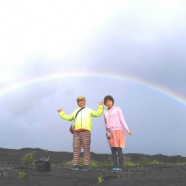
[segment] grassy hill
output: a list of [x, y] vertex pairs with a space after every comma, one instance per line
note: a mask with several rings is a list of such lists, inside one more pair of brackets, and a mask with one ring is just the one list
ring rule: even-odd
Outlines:
[[[0, 166], [6, 165], [19, 165], [30, 164], [34, 164], [34, 160], [40, 159], [42, 157], [50, 157], [52, 165], [62, 167], [66, 166], [66, 165], [71, 163], [72, 157], [72, 153], [70, 152], [61, 152], [49, 151], [38, 148], [32, 148], [14, 149], [10, 149], [0, 148]], [[124, 154], [124, 165], [126, 166], [145, 165], [152, 164], [150, 165], [165, 164], [172, 164], [181, 165], [186, 164], [186, 157], [178, 156], [180, 155], [174, 156], [168, 156], [160, 154], [155, 155], [151, 155], [134, 153], [127, 153], [129, 154]], [[94, 166], [112, 166], [111, 154], [99, 154], [91, 152], [91, 165]]]

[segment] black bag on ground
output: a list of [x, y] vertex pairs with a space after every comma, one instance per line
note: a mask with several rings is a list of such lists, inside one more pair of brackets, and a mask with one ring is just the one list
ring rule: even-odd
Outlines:
[[41, 172], [51, 171], [50, 170], [50, 158], [48, 157], [49, 158], [46, 157], [42, 158], [44, 157], [41, 158], [37, 160], [35, 160], [35, 165], [37, 170]]

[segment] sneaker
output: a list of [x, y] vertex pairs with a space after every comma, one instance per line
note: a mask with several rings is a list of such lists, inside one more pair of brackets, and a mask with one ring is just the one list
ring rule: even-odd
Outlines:
[[114, 167], [113, 169], [112, 167], [112, 172], [121, 173], [123, 172], [123, 169], [122, 168]]
[[113, 169], [112, 167], [112, 172], [116, 172], [117, 170], [117, 168], [115, 166]]
[[71, 170], [76, 171], [80, 170], [79, 169], [79, 167], [77, 166], [72, 166], [68, 168]]
[[118, 173], [123, 173], [123, 169], [121, 168], [117, 168], [116, 171]]
[[119, 173], [123, 173], [123, 169], [121, 168], [117, 168], [117, 172]]
[[85, 171], [89, 171], [93, 169], [87, 165], [84, 165], [83, 170]]

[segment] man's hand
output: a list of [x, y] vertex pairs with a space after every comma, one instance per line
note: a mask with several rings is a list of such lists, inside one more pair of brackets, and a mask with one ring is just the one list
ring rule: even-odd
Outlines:
[[103, 102], [101, 100], [98, 104], [102, 106], [103, 104]]
[[60, 108], [56, 111], [59, 113], [63, 111], [63, 110], [64, 109]]

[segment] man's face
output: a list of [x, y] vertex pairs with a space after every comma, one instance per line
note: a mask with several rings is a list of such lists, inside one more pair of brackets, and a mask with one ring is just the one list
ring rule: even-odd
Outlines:
[[81, 101], [80, 99], [77, 103], [79, 107], [84, 107], [86, 103], [86, 102], [83, 98]]

